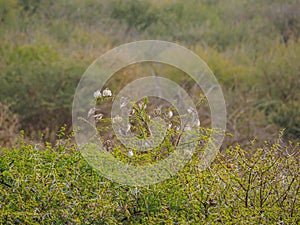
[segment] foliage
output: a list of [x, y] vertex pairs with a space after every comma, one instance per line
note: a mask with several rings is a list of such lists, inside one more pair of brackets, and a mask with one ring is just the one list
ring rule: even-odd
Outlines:
[[[19, 114], [22, 128], [26, 128], [26, 133], [44, 133], [45, 139], [54, 141], [56, 132], [62, 124], [71, 122], [70, 111], [73, 96], [78, 80], [89, 64], [104, 52], [119, 44], [142, 39], [159, 39], [177, 42], [193, 50], [209, 64], [221, 84], [228, 104], [229, 120], [228, 124], [230, 132], [235, 132], [242, 145], [246, 138], [249, 143], [249, 137], [261, 137], [262, 142], [276, 130], [285, 128], [285, 139], [299, 139], [299, 103], [299, 89], [298, 85], [299, 69], [299, 3], [294, 0], [261, 1], [257, 0], [195, 1], [134, 1], [130, 0], [122, 1], [91, 0], [83, 1], [76, 0], [52, 1], [28, 0], [24, 1], [10, 0], [0, 0], [0, 72], [1, 87], [0, 92], [0, 102], [11, 106], [13, 112]], [[283, 89], [289, 90], [289, 100], [280, 94]], [[243, 109], [239, 119], [234, 115]], [[268, 132], [263, 128], [273, 126]], [[247, 122], [244, 118], [251, 118], [251, 122]], [[117, 81], [114, 85], [120, 85]]]
[[4, 105], [0, 103], [0, 146], [7, 146], [12, 145], [18, 136], [18, 131], [20, 126], [19, 119], [17, 114], [12, 113], [8, 106]]
[[2, 68], [1, 79], [2, 80], [0, 93], [1, 99], [5, 99], [6, 102], [10, 103], [13, 110], [19, 113], [21, 118], [23, 127], [31, 127], [32, 130], [43, 130], [47, 129], [55, 132], [62, 124], [71, 122], [66, 119], [71, 111], [70, 106], [75, 88], [84, 66], [79, 64], [75, 64], [70, 60], [64, 58], [56, 51], [48, 45], [50, 43], [41, 43], [38, 45], [30, 45], [26, 44], [16, 47], [11, 44], [6, 42], [2, 42], [1, 49], [10, 49], [10, 51], [6, 51], [6, 58], [2, 60], [3, 64]]
[[300, 82], [299, 78], [300, 74], [300, 67], [299, 63], [300, 57], [300, 49], [299, 44], [292, 42], [287, 46], [279, 44], [275, 45], [268, 56], [263, 58], [259, 63], [261, 84], [265, 89], [260, 95], [260, 99], [257, 104], [259, 109], [260, 109], [266, 114], [269, 121], [278, 125], [285, 129], [285, 135], [289, 136], [300, 137], [300, 108], [299, 104], [300, 94]]
[[140, 31], [142, 31], [149, 27], [152, 23], [155, 23], [158, 18], [156, 13], [155, 12], [151, 12], [150, 3], [146, 1], [116, 1], [115, 0], [114, 5], [112, 12], [112, 17], [117, 19], [121, 21], [124, 20], [127, 24], [129, 29], [131, 28], [135, 28]]
[[[0, 145], [11, 145], [15, 143], [17, 130], [26, 129], [22, 136], [12, 148], [0, 148], [0, 224], [300, 224], [300, 187], [299, 160], [300, 144], [288, 140], [298, 140], [300, 136], [300, 63], [300, 33], [299, 0], [197, 0], [185, 1], [149, 0], [145, 1], [69, 0], [46, 1], [36, 0], [0, 0]], [[176, 42], [189, 48], [205, 60], [220, 82], [225, 95], [228, 112], [228, 130], [234, 137], [227, 138], [221, 152], [211, 166], [201, 172], [199, 165], [204, 147], [209, 134], [209, 129], [203, 129], [197, 149], [191, 160], [178, 174], [169, 179], [151, 186], [133, 187], [117, 184], [102, 177], [85, 161], [71, 137], [65, 138], [66, 133], [70, 133], [72, 100], [76, 86], [84, 70], [101, 54], [117, 45], [143, 39], [159, 39]], [[106, 141], [115, 139], [107, 134], [111, 131], [105, 126], [112, 121], [99, 115], [98, 128], [109, 152], [119, 160], [137, 165], [152, 163], [165, 157], [173, 150], [176, 131], [172, 126], [163, 144], [158, 148], [143, 154], [133, 151], [132, 155], [118, 143], [113, 145]], [[110, 80], [107, 84], [115, 93], [136, 76], [149, 76], [162, 74], [178, 83], [190, 93], [195, 103], [202, 102], [203, 95], [196, 91], [193, 81], [174, 68], [143, 65], [139, 68], [133, 65], [118, 72], [115, 79]], [[131, 130], [141, 139], [149, 136], [147, 109], [134, 105], [136, 112], [130, 119]], [[201, 106], [200, 113], [201, 127], [206, 121], [209, 109]], [[25, 136], [30, 136], [33, 142], [41, 141], [46, 144], [25, 144]], [[280, 128], [284, 130], [280, 138], [273, 137]], [[101, 108], [101, 113], [107, 114], [108, 104]]]
[[189, 164], [175, 176], [163, 182], [151, 186], [131, 187], [117, 184], [100, 177], [85, 161], [76, 147], [67, 140], [63, 142], [58, 142], [56, 146], [48, 144], [42, 149], [37, 145], [26, 145], [20, 139], [19, 146], [12, 149], [1, 149], [5, 153], [0, 159], [0, 223], [5, 224], [22, 224], [26, 223], [51, 224], [71, 223], [76, 224], [174, 224], [230, 224], [234, 223], [245, 224], [299, 224], [299, 207], [300, 203], [299, 194], [300, 187], [299, 172], [299, 144], [287, 146], [279, 143], [270, 144], [266, 143], [262, 148], [256, 148], [252, 145], [247, 148], [232, 147], [219, 154], [216, 161], [204, 171], [200, 171], [198, 165], [200, 158], [198, 149]]
[[[9, 1], [1, 0], [0, 3], [0, 23], [1, 27], [5, 27], [7, 30], [7, 27], [14, 25], [15, 21], [16, 23], [18, 12], [17, 1], [12, 1], [14, 0]], [[1, 28], [0, 30], [2, 30]]]

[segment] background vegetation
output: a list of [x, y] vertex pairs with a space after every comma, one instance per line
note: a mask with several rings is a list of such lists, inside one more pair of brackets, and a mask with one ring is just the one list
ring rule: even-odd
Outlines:
[[299, 70], [300, 52], [299, 41], [300, 29], [299, 2], [295, 0], [281, 1], [235, 0], [217, 1], [141, 1], [103, 1], [93, 0], [83, 1], [55, 1], [44, 2], [37, 0], [18, 1], [14, 0], [1, 0], [0, 24], [1, 58], [1, 82], [0, 97], [1, 103], [9, 106], [13, 112], [19, 115], [21, 127], [26, 129], [26, 134], [39, 138], [43, 132], [45, 140], [55, 140], [55, 134], [63, 124], [70, 124], [70, 111], [73, 95], [78, 81], [88, 65], [101, 54], [117, 45], [131, 41], [146, 39], [159, 39], [177, 42], [193, 50], [208, 63], [221, 84], [228, 104], [229, 118], [228, 127], [230, 132], [235, 133], [235, 138], [248, 140], [252, 137], [264, 139], [273, 135], [281, 128], [285, 128], [285, 135], [294, 138], [300, 137], [299, 100], [300, 89]]
[[[142, 223], [183, 224], [187, 223], [234, 224], [258, 224], [299, 224], [299, 145], [295, 144], [300, 139], [300, 4], [298, 0], [195, 0], [185, 1], [149, 0], [139, 1], [127, 0], [63, 0], [51, 1], [29, 0], [0, 0], [0, 146], [15, 146], [0, 151], [0, 222], [10, 224], [21, 223], [72, 223], [109, 224], [120, 223], [129, 224]], [[234, 135], [226, 138], [222, 154], [210, 169], [202, 173], [195, 171], [192, 165], [176, 177], [156, 186], [137, 189], [120, 186], [99, 177], [84, 161], [73, 145], [65, 145], [58, 142], [60, 128], [66, 123], [66, 134], [71, 132], [71, 109], [73, 96], [78, 82], [86, 68], [101, 54], [120, 44], [143, 39], [158, 39], [176, 42], [192, 50], [205, 60], [218, 79], [224, 91], [228, 113], [228, 132]], [[192, 85], [184, 81], [180, 74], [174, 73], [175, 79], [182, 80], [182, 85], [188, 88]], [[24, 138], [15, 143], [21, 129], [25, 130]], [[23, 144], [24, 139], [42, 145]], [[279, 140], [278, 132], [285, 129]]]

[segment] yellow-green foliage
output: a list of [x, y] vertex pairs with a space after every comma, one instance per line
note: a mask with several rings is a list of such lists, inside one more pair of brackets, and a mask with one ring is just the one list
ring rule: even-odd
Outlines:
[[210, 167], [203, 171], [198, 170], [199, 154], [195, 154], [191, 162], [180, 172], [176, 176], [155, 185], [136, 188], [117, 184], [100, 177], [85, 161], [78, 150], [68, 142], [60, 142], [55, 146], [47, 145], [41, 150], [39, 146], [25, 145], [20, 141], [18, 148], [10, 149], [1, 149], [4, 153], [0, 160], [0, 224], [142, 224], [294, 224], [298, 224], [300, 216], [300, 205], [299, 192], [300, 188], [299, 159], [299, 145], [284, 146], [278, 143], [272, 144], [266, 144], [260, 148], [255, 148], [254, 145], [244, 148], [238, 146], [230, 148], [218, 155], [217, 159]]
[[[273, 137], [283, 127], [285, 140], [300, 138], [300, 63], [300, 3], [295, 0], [192, 0], [188, 1], [124, 0], [61, 0], [51, 1], [29, 0], [0, 0], [0, 94], [1, 118], [0, 131], [5, 143], [13, 144], [15, 133], [13, 126], [18, 129], [17, 116], [26, 134], [36, 135], [42, 133], [44, 138], [52, 141], [63, 136], [68, 126], [57, 136], [57, 132], [62, 124], [71, 125], [71, 105], [76, 86], [85, 69], [98, 57], [106, 51], [120, 44], [143, 39], [158, 39], [176, 42], [189, 48], [205, 60], [220, 82], [225, 95], [228, 114], [228, 131], [234, 134], [212, 165], [204, 171], [199, 171], [197, 166], [199, 154], [177, 175], [161, 183], [151, 186], [135, 188], [117, 184], [100, 177], [86, 162], [76, 148], [67, 141], [60, 141], [54, 146], [25, 145], [21, 139], [14, 148], [0, 150], [0, 224], [300, 224], [299, 144], [283, 144]], [[110, 80], [109, 88], [119, 90], [137, 74], [151, 74], [150, 70], [144, 71], [133, 66], [119, 73], [122, 79]], [[153, 154], [128, 158], [121, 148], [116, 148], [112, 154], [120, 160], [135, 163], [154, 162]], [[173, 78], [187, 89], [192, 90], [192, 82], [173, 68], [167, 68], [160, 71]], [[167, 142], [164, 150], [171, 151], [171, 143]], [[272, 139], [275, 144], [263, 143], [267, 138]], [[250, 143], [254, 136], [259, 143]], [[198, 100], [198, 91], [192, 98]], [[11, 113], [5, 105], [10, 105]], [[233, 142], [241, 145], [228, 145]], [[162, 149], [156, 149], [160, 154]]]

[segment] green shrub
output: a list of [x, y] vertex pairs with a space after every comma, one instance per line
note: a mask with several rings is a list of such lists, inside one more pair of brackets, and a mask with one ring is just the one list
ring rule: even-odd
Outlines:
[[190, 163], [174, 177], [154, 185], [141, 187], [131, 187], [111, 182], [101, 177], [89, 166], [76, 149], [70, 142], [59, 142], [55, 147], [48, 144], [42, 150], [40, 146], [24, 145], [21, 140], [19, 147], [12, 149], [2, 149], [3, 155], [0, 159], [0, 222], [6, 224], [22, 224], [26, 223], [51, 224], [69, 223], [80, 224], [180, 224], [274, 224], [278, 223], [289, 224], [299, 224], [299, 192], [300, 188], [299, 171], [299, 144], [287, 146], [278, 143], [274, 144], [266, 144], [261, 148], [250, 147], [245, 149], [239, 146], [231, 147], [217, 156], [217, 160], [206, 170], [200, 171], [198, 165], [201, 153], [197, 151]]
[[285, 135], [289, 136], [300, 137], [300, 117], [299, 119], [300, 111], [299, 103], [300, 95], [300, 82], [299, 78], [300, 70], [299, 62], [300, 58], [300, 46], [298, 42], [292, 42], [288, 45], [277, 43], [270, 51], [269, 56], [260, 59], [259, 66], [260, 72], [259, 76], [261, 87], [260, 99], [257, 103], [259, 109], [263, 111], [267, 116], [269, 121], [285, 129]]
[[6, 58], [2, 59], [4, 64], [0, 73], [1, 81], [0, 100], [11, 105], [13, 111], [20, 115], [21, 122], [23, 127], [30, 127], [32, 132], [35, 130], [40, 131], [44, 130], [47, 136], [52, 135], [46, 131], [55, 132], [62, 125], [66, 123], [70, 124], [71, 105], [76, 86], [86, 66], [84, 62], [77, 62], [70, 58], [66, 57], [50, 46], [52, 43], [46, 42], [35, 45], [26, 44], [18, 46], [14, 46], [4, 41], [1, 46], [1, 50], [6, 54]]

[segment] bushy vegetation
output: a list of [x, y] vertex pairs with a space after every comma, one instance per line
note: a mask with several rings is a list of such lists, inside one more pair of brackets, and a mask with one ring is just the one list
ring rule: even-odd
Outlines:
[[197, 153], [185, 168], [172, 178], [151, 186], [133, 187], [113, 183], [98, 175], [93, 168], [88, 165], [76, 148], [68, 142], [60, 142], [55, 146], [47, 145], [43, 151], [38, 145], [27, 145], [20, 141], [18, 147], [11, 149], [2, 149], [4, 155], [0, 159], [0, 220], [1, 224], [138, 224], [299, 224], [300, 207], [299, 191], [300, 187], [299, 164], [299, 145], [284, 146], [280, 142], [273, 144], [266, 143], [262, 148], [255, 148], [253, 144], [245, 148], [238, 146], [230, 148], [218, 155], [217, 160], [206, 170], [200, 171], [198, 167], [199, 159]]
[[[299, 40], [300, 20], [298, 12], [300, 7], [298, 1], [236, 1], [232, 0], [222, 1], [175, 1], [171, 3], [167, 1], [97, 1], [93, 0], [83, 1], [65, 1], [45, 2], [33, 0], [24, 1], [10, 0], [1, 0], [0, 40], [1, 44], [1, 81], [0, 98], [2, 103], [9, 106], [20, 117], [22, 128], [26, 128], [26, 134], [36, 139], [40, 139], [42, 133], [45, 140], [55, 141], [55, 134], [64, 123], [70, 124], [70, 108], [76, 85], [84, 71], [90, 63], [105, 51], [118, 44], [141, 39], [160, 39], [178, 42], [193, 50], [208, 63], [222, 85], [229, 108], [229, 131], [238, 134], [235, 138], [243, 142], [254, 137], [265, 140], [281, 128], [285, 128], [285, 136], [293, 139], [299, 137], [299, 85]], [[252, 118], [250, 123], [242, 118]]]
[[[143, 0], [63, 0], [51, 1], [29, 0], [0, 0], [0, 147], [0, 224], [190, 224], [299, 224], [300, 212], [299, 192], [300, 82], [300, 5], [298, 0], [193, 0], [187, 1]], [[212, 70], [222, 87], [225, 96], [228, 114], [227, 130], [228, 134], [220, 153], [212, 165], [202, 172], [198, 167], [199, 155], [195, 154], [183, 170], [171, 178], [155, 185], [135, 188], [111, 182], [102, 177], [85, 161], [74, 143], [73, 136], [66, 138], [64, 133], [71, 134], [71, 106], [76, 87], [83, 73], [92, 62], [103, 53], [120, 44], [143, 39], [157, 39], [175, 42], [192, 50], [204, 60]], [[137, 76], [157, 74], [162, 74], [182, 85], [196, 101], [202, 101], [200, 92], [195, 91], [195, 83], [182, 73], [172, 68], [155, 65], [133, 65], [118, 72], [107, 84], [115, 93]], [[112, 152], [117, 159], [135, 163], [153, 162], [149, 155], [129, 158], [126, 151], [117, 148]], [[209, 124], [207, 105], [196, 108], [200, 114], [201, 126]], [[22, 138], [16, 140], [22, 128]], [[279, 130], [283, 130], [282, 135], [278, 138]], [[200, 153], [203, 146], [197, 146]]]

